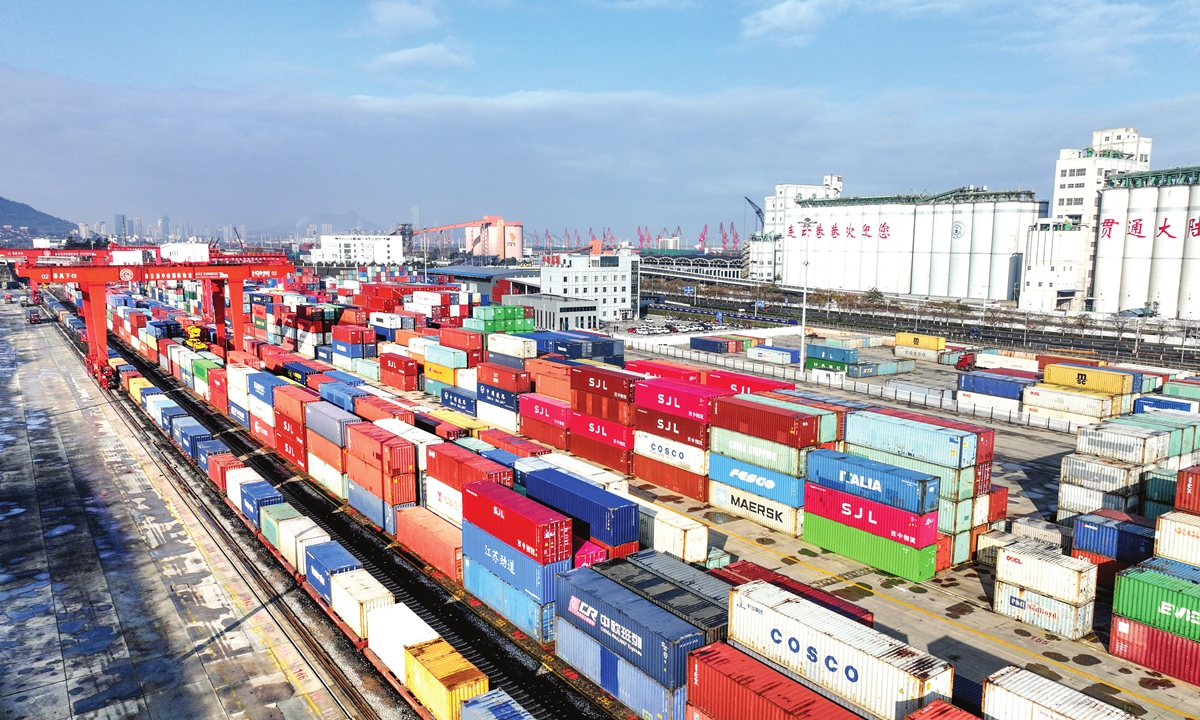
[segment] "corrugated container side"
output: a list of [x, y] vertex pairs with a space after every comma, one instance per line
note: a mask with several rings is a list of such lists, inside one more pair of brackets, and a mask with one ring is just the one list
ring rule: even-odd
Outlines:
[[804, 541], [904, 578], [912, 582], [922, 582], [932, 578], [936, 573], [936, 544], [918, 549], [844, 525], [837, 521], [806, 512], [803, 533]]
[[1058, 552], [1025, 544], [1013, 544], [1000, 549], [997, 560], [997, 580], [1030, 589], [1066, 603], [1077, 605], [1094, 600], [1096, 593], [1096, 567], [1087, 561], [1065, 556]]
[[625, 557], [628, 562], [648, 570], [663, 578], [687, 588], [707, 598], [720, 605], [727, 606], [729, 594], [729, 585], [686, 562], [654, 550], [643, 550]]
[[964, 468], [976, 465], [977, 436], [964, 431], [934, 426], [871, 412], [855, 412], [848, 415], [846, 421], [846, 442], [918, 459], [949, 467]]
[[522, 631], [543, 644], [547, 644], [553, 641], [555, 605], [553, 601], [542, 604], [488, 570], [493, 565], [486, 559], [474, 560], [469, 555], [463, 559], [464, 588]]
[[723, 428], [715, 427], [711, 430], [711, 451], [798, 478], [804, 474], [807, 451]]
[[366, 570], [357, 570], [349, 572], [336, 574], [331, 579], [331, 605], [337, 615], [362, 639], [370, 638], [369, 616], [370, 610], [394, 604], [394, 596]]
[[472, 558], [491, 573], [502, 579], [540, 605], [554, 602], [555, 575], [571, 568], [570, 558], [544, 565], [464, 520], [462, 524], [462, 536], [464, 563], [466, 558]]
[[[463, 702], [461, 708], [461, 720], [535, 720], [534, 716], [522, 707], [502, 689], [497, 689]], [[505, 337], [498, 335], [494, 337]]]
[[402, 684], [405, 678], [404, 655], [404, 648], [436, 639], [440, 636], [408, 607], [401, 603], [395, 603], [368, 610], [368, 624], [374, 631], [368, 646]]
[[438, 639], [405, 648], [405, 684], [418, 700], [439, 720], [459, 720], [461, 702], [488, 691], [488, 678], [457, 652], [444, 639]]
[[805, 492], [805, 511], [808, 516], [818, 516], [918, 549], [933, 545], [937, 540], [939, 515], [935, 513], [919, 515], [818, 485], [809, 484]]
[[1042, 718], [1061, 718], [1065, 720], [1134, 720], [1133, 716], [1101, 700], [1096, 699], [1023, 668], [1010, 665], [986, 678], [983, 684], [983, 696], [982, 710], [985, 718], [1002, 718], [1006, 720], [1038, 720]]
[[1109, 651], [1115, 656], [1194, 685], [1200, 684], [1200, 643], [1115, 614], [1112, 618]]
[[826, 450], [815, 450], [809, 453], [807, 473], [810, 482], [921, 515], [937, 511], [939, 507], [939, 478], [864, 458]]
[[851, 455], [868, 458], [882, 463], [915, 471], [919, 473], [936, 477], [939, 481], [939, 496], [951, 500], [965, 500], [975, 495], [977, 467], [951, 468], [854, 444], [845, 443], [845, 452]]
[[462, 582], [462, 547], [461, 530], [425, 508], [417, 507], [396, 510], [396, 540], [432, 566], [458, 582]]
[[1195, 641], [1200, 641], [1200, 585], [1195, 577], [1190, 579], [1165, 573], [1151, 567], [1138, 566], [1117, 573], [1113, 607], [1113, 613]]
[[803, 479], [765, 468], [714, 452], [709, 452], [709, 478], [726, 485], [741, 488], [787, 506], [799, 508], [804, 504], [805, 483]]
[[1072, 640], [1078, 640], [1092, 632], [1094, 602], [1090, 601], [1079, 605], [1072, 605], [1025, 588], [998, 581], [995, 586], [994, 608], [997, 613], [1049, 631], [1056, 635]]
[[804, 513], [802, 508], [793, 507], [756, 494], [751, 491], [721, 483], [714, 480], [709, 483], [709, 504], [718, 509], [733, 515], [745, 518], [764, 526], [798, 538], [802, 534], [804, 526]]

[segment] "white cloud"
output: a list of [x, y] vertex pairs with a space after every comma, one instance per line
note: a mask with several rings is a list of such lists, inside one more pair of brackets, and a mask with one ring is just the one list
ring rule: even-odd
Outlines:
[[364, 32], [389, 36], [418, 33], [437, 27], [440, 23], [440, 19], [431, 0], [375, 0], [366, 7], [371, 22], [363, 28]]
[[422, 46], [385, 53], [371, 60], [367, 65], [368, 69], [378, 72], [396, 70], [421, 69], [433, 69], [433, 70], [470, 67], [475, 63], [470, 53], [453, 50], [444, 43], [428, 43]]

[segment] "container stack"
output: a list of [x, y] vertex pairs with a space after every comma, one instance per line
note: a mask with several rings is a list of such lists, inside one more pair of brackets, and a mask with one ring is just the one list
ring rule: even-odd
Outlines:
[[581, 540], [587, 540], [604, 550], [607, 558], [621, 558], [638, 551], [640, 513], [636, 503], [599, 487], [595, 483], [554, 467], [545, 467], [525, 472], [525, 490], [528, 497], [572, 519], [574, 535]]
[[704, 502], [708, 500], [709, 446], [709, 426], [715, 411], [714, 402], [725, 396], [732, 395], [733, 391], [667, 378], [658, 378], [637, 381], [632, 421], [634, 428], [634, 451], [632, 471], [635, 477], [660, 486], [678, 494]]
[[361, 513], [378, 527], [386, 529], [394, 523], [395, 512], [399, 509], [414, 506], [417, 501], [417, 474], [416, 451], [412, 443], [379, 426], [369, 423], [355, 423], [346, 426], [346, 450], [347, 498], [350, 506]]
[[374, 331], [362, 326], [354, 325], [336, 325], [332, 331], [332, 364], [339, 369], [352, 372], [356, 371], [356, 362], [361, 359], [370, 359], [376, 356], [376, 337]]
[[898, 358], [905, 358], [937, 363], [940, 353], [946, 350], [946, 337], [901, 332], [896, 334], [894, 354]]
[[346, 473], [346, 429], [348, 425], [361, 422], [361, 418], [329, 402], [322, 400], [304, 404], [308, 472], [328, 493], [341, 500], [346, 500], [348, 496], [348, 477]]
[[1189, 401], [1200, 401], [1200, 379], [1193, 378], [1177, 378], [1169, 381], [1164, 384], [1162, 390], [1162, 394], [1173, 399], [1181, 399]]
[[1116, 574], [1153, 556], [1155, 541], [1155, 524], [1153, 520], [1109, 509], [1100, 509], [1093, 512], [1075, 517], [1071, 556], [1085, 560], [1097, 566], [1097, 585], [1102, 588], [1113, 589]]
[[1037, 540], [1019, 540], [999, 549], [997, 553], [996, 581], [994, 595], [994, 608], [997, 613], [1049, 631], [1061, 637], [1077, 640], [1091, 633], [1097, 584], [1097, 566], [1086, 560], [1067, 556]]
[[385, 352], [378, 356], [380, 375], [379, 381], [386, 386], [403, 391], [414, 391], [419, 389], [419, 364], [413, 358], [394, 352]]
[[572, 568], [572, 523], [571, 519], [495, 483], [470, 483], [463, 488], [462, 555], [464, 587], [474, 595], [529, 636], [544, 644], [553, 642], [556, 589], [555, 576]]
[[1019, 370], [999, 371], [989, 371], [985, 370], [959, 374], [956, 399], [960, 402], [978, 407], [988, 407], [1012, 413], [1021, 412], [1021, 400], [1026, 389], [1039, 383], [1038, 373]]
[[851, 378], [864, 378], [895, 375], [915, 371], [915, 362], [900, 354], [897, 346], [898, 360], [875, 363], [860, 361], [859, 348], [830, 345], [827, 340], [825, 344], [811, 343], [806, 346], [805, 370], [842, 373]]
[[526, 307], [515, 305], [510, 306], [502, 305], [475, 306], [471, 310], [471, 317], [463, 320], [463, 327], [469, 329], [489, 334], [498, 333], [507, 333], [511, 334], [533, 332], [535, 323], [533, 317], [526, 317]]
[[570, 434], [570, 449], [572, 453], [627, 475], [632, 473], [635, 435], [635, 395], [637, 383], [642, 378], [637, 374], [585, 364], [577, 364], [570, 368], [571, 409]]
[[482, 482], [497, 483], [509, 488], [513, 486], [513, 470], [494, 461], [485, 458], [455, 443], [442, 443], [425, 447], [427, 465], [422, 496], [425, 507], [457, 527], [462, 527], [463, 511], [463, 488], [471, 483]]
[[1145, 381], [1143, 374], [1131, 371], [1085, 365], [1073, 361], [1069, 363], [1051, 363], [1043, 366], [1043, 383], [1027, 387], [1023, 393], [1023, 405], [1026, 412], [1043, 417], [1080, 424], [1092, 424], [1133, 412], [1136, 396]]

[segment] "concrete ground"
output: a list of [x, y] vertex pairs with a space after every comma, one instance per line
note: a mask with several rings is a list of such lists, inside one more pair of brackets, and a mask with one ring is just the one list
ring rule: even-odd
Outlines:
[[345, 718], [322, 682], [202, 524], [183, 503], [89, 378], [53, 323], [28, 326], [18, 305], [0, 305], [0, 383], [5, 401], [0, 408], [0, 664], [0, 718], [51, 720], [61, 718], [149, 718], [172, 720], [235, 718]]

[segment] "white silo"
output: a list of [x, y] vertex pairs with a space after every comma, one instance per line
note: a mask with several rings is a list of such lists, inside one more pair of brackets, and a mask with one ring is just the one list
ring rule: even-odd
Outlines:
[[880, 249], [881, 274], [888, 278], [887, 290], [883, 284], [879, 288], [885, 292], [913, 293], [914, 241], [914, 225], [917, 206], [910, 204], [889, 204], [881, 207], [879, 223], [875, 229]]
[[949, 276], [951, 237], [953, 230], [953, 204], [947, 203], [933, 205], [932, 245], [930, 269], [930, 296], [944, 297], [949, 295]]
[[971, 230], [970, 271], [967, 297], [976, 299], [989, 298], [992, 241], [994, 232], [994, 222], [997, 203], [975, 203]]
[[1200, 185], [1189, 186], [1188, 221], [1185, 228], [1186, 238], [1184, 245], [1177, 307], [1178, 317], [1185, 319], [1200, 319]]
[[1130, 193], [1129, 188], [1113, 188], [1104, 190], [1101, 195], [1101, 206], [1097, 231], [1096, 256], [1093, 275], [1093, 308], [1096, 312], [1115, 313], [1120, 310], [1120, 292]]
[[1153, 244], [1153, 226], [1157, 213], [1158, 187], [1143, 187], [1131, 189], [1120, 286], [1119, 310], [1142, 308], [1147, 303]]
[[[844, 221], [844, 208], [840, 206], [832, 206], [829, 210], [820, 229], [823, 235], [821, 242], [825, 244], [828, 249], [830, 261], [827, 271], [829, 287], [838, 290], [846, 289], [845, 281], [846, 271], [846, 251], [843, 237], [833, 237], [833, 228], [841, 225]], [[814, 283], [818, 276], [814, 275], [813, 279]]]
[[1183, 256], [1183, 250], [1186, 237], [1190, 187], [1185, 185], [1158, 187], [1157, 211], [1153, 226], [1152, 261], [1150, 271], [1148, 291], [1148, 302], [1158, 303], [1157, 312], [1164, 317], [1175, 317], [1177, 311]]
[[879, 266], [878, 241], [874, 228], [878, 223], [879, 209], [878, 205], [858, 207], [854, 224], [854, 233], [859, 237], [860, 251], [860, 263], [859, 286], [866, 290], [879, 287]]
[[1030, 202], [1009, 201], [998, 202], [996, 206], [990, 254], [990, 275], [988, 293], [988, 300], [1005, 300], [1014, 298], [1014, 287], [1020, 276], [1019, 269], [1014, 261], [1014, 255], [1022, 252], [1023, 240], [1032, 221], [1035, 205]]
[[948, 271], [947, 295], [957, 298], [967, 298], [968, 294], [971, 259], [970, 255], [974, 208], [978, 204], [990, 204], [988, 203], [963, 202], [952, 204], [950, 243], [950, 253]]
[[915, 295], [926, 296], [931, 294], [932, 283], [931, 279], [932, 261], [934, 213], [935, 206], [930, 204], [922, 204], [914, 206], [914, 218], [912, 240], [911, 292]]

